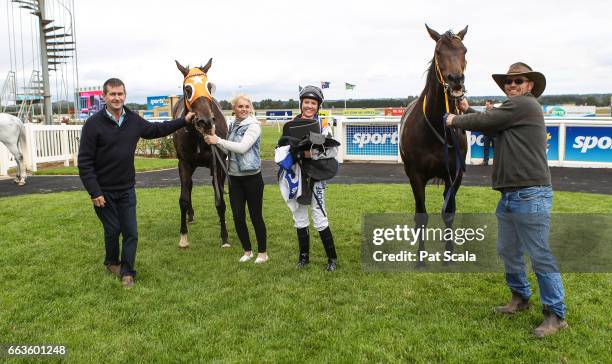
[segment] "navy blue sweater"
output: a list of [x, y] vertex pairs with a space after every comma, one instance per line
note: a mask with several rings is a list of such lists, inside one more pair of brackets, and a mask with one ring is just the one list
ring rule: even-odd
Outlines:
[[152, 123], [142, 118], [136, 113], [125, 108], [126, 114], [121, 126], [109, 117], [104, 109], [93, 115], [87, 120], [82, 129], [78, 158], [79, 175], [84, 186], [92, 198], [101, 196], [104, 191], [118, 191], [130, 188], [135, 185], [134, 155], [139, 138], [152, 139], [166, 136], [186, 125], [186, 120], [182, 118], [161, 123]]

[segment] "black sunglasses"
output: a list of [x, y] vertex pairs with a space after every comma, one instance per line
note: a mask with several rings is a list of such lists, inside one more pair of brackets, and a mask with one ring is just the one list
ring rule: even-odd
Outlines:
[[517, 85], [520, 85], [524, 83], [524, 82], [528, 82], [529, 80], [521, 78], [516, 78], [518, 79], [505, 79], [504, 84], [506, 85], [510, 85], [513, 83]]

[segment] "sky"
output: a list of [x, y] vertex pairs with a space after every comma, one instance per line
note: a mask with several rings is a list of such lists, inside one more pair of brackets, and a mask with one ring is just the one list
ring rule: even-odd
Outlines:
[[[217, 85], [217, 99], [227, 99], [239, 92], [248, 93], [256, 101], [264, 99], [297, 99], [298, 86], [330, 81], [332, 86], [324, 91], [326, 99], [363, 98], [399, 98], [419, 94], [424, 87], [426, 70], [433, 54], [435, 44], [425, 29], [425, 23], [440, 33], [450, 30], [457, 32], [469, 25], [464, 43], [467, 48], [466, 88], [469, 96], [503, 95], [491, 78], [491, 73], [505, 73], [512, 62], [523, 61], [546, 75], [547, 81], [545, 95], [573, 93], [612, 93], [612, 4], [608, 1], [512, 1], [397, 1], [393, 0], [363, 1], [316, 0], [216, 1], [107, 0], [103, 1], [77, 0], [75, 4], [79, 80], [80, 86], [97, 86], [112, 76], [122, 79], [127, 86], [128, 102], [145, 102], [146, 97], [181, 93], [182, 76], [174, 64], [175, 59], [184, 65], [199, 66], [214, 58], [208, 77]], [[0, 77], [5, 77], [10, 67], [7, 52], [0, 52]], [[8, 49], [8, 32], [3, 25], [0, 29], [0, 48]], [[6, 24], [9, 0], [2, 0], [0, 23]], [[352, 91], [345, 91], [344, 82], [357, 85]]]

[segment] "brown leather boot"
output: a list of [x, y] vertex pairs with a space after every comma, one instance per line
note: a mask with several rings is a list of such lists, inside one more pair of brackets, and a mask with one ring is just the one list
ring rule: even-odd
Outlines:
[[119, 277], [120, 277], [120, 270], [121, 266], [119, 265], [108, 264], [106, 267], [107, 272], [114, 276]]
[[528, 310], [530, 307], [529, 299], [525, 299], [516, 292], [512, 291], [512, 296], [511, 300], [507, 305], [503, 306], [499, 306], [495, 307], [495, 312], [503, 314], [513, 314], [519, 311]]
[[567, 322], [545, 307], [543, 310], [544, 317], [544, 321], [534, 330], [534, 335], [539, 338], [541, 338], [552, 335], [556, 333], [560, 330], [568, 327]]

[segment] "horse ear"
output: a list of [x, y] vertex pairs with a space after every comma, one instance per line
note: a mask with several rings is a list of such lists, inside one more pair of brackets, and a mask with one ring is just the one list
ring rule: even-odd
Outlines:
[[208, 90], [211, 96], [215, 96], [214, 95], [216, 92], [216, 85], [214, 83], [210, 82], [208, 82]]
[[201, 70], [205, 73], [207, 73], [210, 68], [212, 64], [212, 58], [210, 58], [206, 65], [202, 67], [200, 67], [200, 71]]
[[441, 37], [441, 35], [437, 32], [429, 27], [427, 26], [429, 25], [425, 24], [427, 30], [430, 36], [434, 41], [438, 42], [438, 41]]
[[457, 32], [457, 36], [461, 38], [461, 40], [463, 40], [466, 33], [467, 33], [468, 28], [467, 24], [466, 27], [458, 33]]
[[176, 60], [175, 61], [177, 67], [183, 75], [185, 78], [188, 75], [189, 71], [188, 66], [187, 68], [183, 66]]

